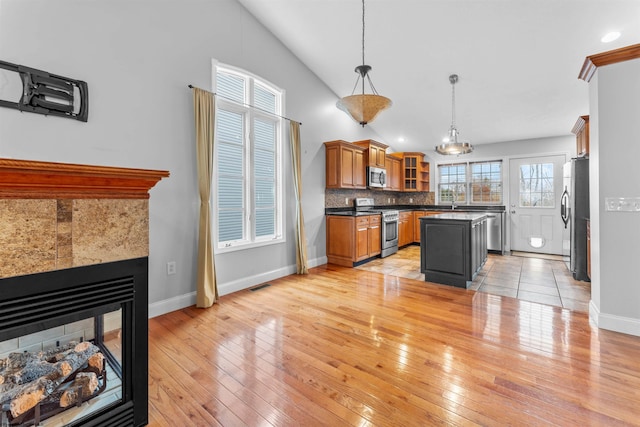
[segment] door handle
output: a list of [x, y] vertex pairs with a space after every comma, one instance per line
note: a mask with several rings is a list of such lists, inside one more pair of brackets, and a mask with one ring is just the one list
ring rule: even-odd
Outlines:
[[510, 212], [511, 214], [515, 214], [517, 212], [515, 210], [511, 210]]
[[565, 229], [567, 228], [569, 220], [569, 205], [568, 207], [569, 200], [569, 196], [566, 187], [561, 197], [561, 217], [565, 227]]

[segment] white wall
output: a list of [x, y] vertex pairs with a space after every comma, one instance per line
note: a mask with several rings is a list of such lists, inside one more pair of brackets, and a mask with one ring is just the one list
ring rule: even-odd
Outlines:
[[592, 299], [590, 307], [590, 316], [599, 327], [640, 336], [640, 280], [638, 274], [638, 257], [640, 253], [640, 212], [608, 211], [605, 207], [605, 198], [640, 197], [640, 169], [637, 162], [640, 157], [640, 128], [637, 124], [640, 109], [640, 58], [630, 61], [599, 67], [589, 84], [590, 100], [590, 197], [592, 256]]
[[[87, 123], [0, 108], [0, 157], [35, 160], [168, 170], [172, 177], [162, 180], [150, 193], [150, 314], [155, 315], [194, 304], [198, 216], [198, 200], [195, 158], [191, 84], [206, 89], [211, 89], [211, 58], [245, 69], [270, 81], [286, 91], [287, 116], [301, 122], [303, 186], [303, 203], [310, 259], [313, 265], [325, 262], [324, 193], [324, 141], [336, 139], [356, 140], [377, 137], [369, 127], [363, 129], [334, 107], [337, 97], [285, 48], [235, 0], [55, 0], [0, 0], [0, 56], [2, 60], [85, 81], [89, 84], [89, 119]], [[291, 273], [295, 268], [294, 231], [295, 212], [290, 173], [286, 172], [286, 244], [216, 256], [216, 268], [220, 290], [223, 294]], [[167, 261], [177, 261], [177, 275], [166, 276]], [[290, 166], [289, 151], [285, 150], [284, 165]], [[345, 78], [352, 78], [352, 70], [345, 70]]]

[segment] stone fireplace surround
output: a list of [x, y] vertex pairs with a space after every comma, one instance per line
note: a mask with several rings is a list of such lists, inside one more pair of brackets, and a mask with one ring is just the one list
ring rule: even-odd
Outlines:
[[[144, 279], [144, 297], [139, 299], [138, 304], [143, 302], [145, 306], [138, 306], [135, 336], [144, 336], [144, 348], [146, 354], [147, 316], [147, 297], [148, 217], [149, 190], [161, 179], [170, 175], [162, 171], [4, 159], [0, 159], [0, 274], [0, 301], [10, 294], [2, 283], [21, 283], [29, 274], [42, 280], [42, 273], [50, 272], [53, 277], [67, 277], [66, 271], [91, 271], [93, 266], [103, 271], [105, 266], [135, 263], [145, 274], [136, 273], [137, 277]], [[0, 354], [12, 351], [35, 350], [49, 342], [65, 338], [47, 336], [40, 340], [32, 325], [24, 327], [25, 334], [10, 333], [8, 329], [16, 327], [0, 323], [0, 334], [12, 339], [0, 339]], [[143, 400], [144, 414], [138, 409], [136, 425], [146, 425], [147, 402]], [[146, 390], [146, 368], [143, 384]], [[3, 309], [0, 304], [0, 319]], [[28, 342], [21, 342], [26, 337]]]

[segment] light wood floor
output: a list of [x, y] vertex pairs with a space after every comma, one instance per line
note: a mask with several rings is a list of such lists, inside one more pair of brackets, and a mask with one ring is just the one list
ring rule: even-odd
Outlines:
[[271, 286], [253, 292], [248, 290], [225, 296], [211, 309], [188, 308], [150, 319], [149, 356], [150, 426], [393, 426], [522, 425], [601, 426], [640, 425], [640, 338], [592, 328], [586, 314], [542, 304], [355, 269], [327, 265], [311, 269], [307, 276], [290, 276], [270, 282]]

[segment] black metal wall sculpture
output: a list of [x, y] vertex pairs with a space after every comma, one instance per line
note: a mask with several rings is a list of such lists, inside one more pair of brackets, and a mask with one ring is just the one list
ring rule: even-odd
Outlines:
[[0, 99], [0, 106], [34, 113], [71, 118], [86, 122], [88, 118], [88, 87], [86, 82], [48, 73], [48, 72], [6, 62], [0, 60], [0, 68], [18, 73], [22, 81], [23, 90], [19, 100], [15, 102]]

